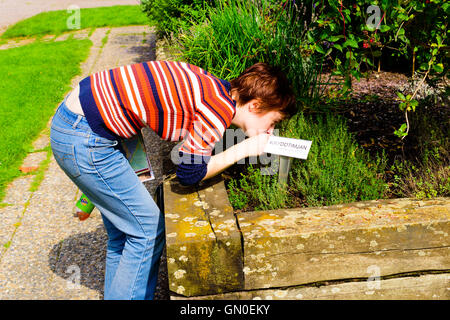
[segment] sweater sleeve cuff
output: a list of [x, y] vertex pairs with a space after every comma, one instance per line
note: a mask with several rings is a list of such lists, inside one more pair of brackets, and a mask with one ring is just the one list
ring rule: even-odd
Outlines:
[[207, 165], [210, 159], [210, 156], [203, 156], [179, 152], [180, 157], [181, 161], [178, 165], [176, 173], [179, 180], [182, 185], [191, 185], [195, 184], [199, 182], [206, 176], [207, 170]]

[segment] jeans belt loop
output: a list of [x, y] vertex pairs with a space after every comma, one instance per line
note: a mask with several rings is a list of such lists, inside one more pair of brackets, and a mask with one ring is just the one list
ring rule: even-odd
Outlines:
[[82, 120], [83, 116], [79, 115], [78, 115], [76, 120], [73, 125], [72, 128], [75, 129], [81, 120]]

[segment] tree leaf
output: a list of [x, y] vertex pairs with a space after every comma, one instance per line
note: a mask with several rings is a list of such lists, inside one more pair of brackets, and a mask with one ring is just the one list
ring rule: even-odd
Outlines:
[[339, 44], [334, 44], [334, 47], [340, 51], [341, 53], [343, 49], [341, 45]]
[[322, 54], [325, 54], [325, 52], [320, 45], [317, 45], [316, 47], [316, 51]]
[[381, 25], [380, 27], [380, 31], [383, 32], [389, 31], [391, 28], [389, 26], [385, 25]]
[[394, 134], [401, 138], [402, 137], [406, 136], [408, 134], [405, 131], [405, 130], [407, 127], [407, 126], [404, 122], [399, 129], [394, 131]]
[[444, 64], [441, 63], [433, 65], [433, 67], [434, 71], [438, 73], [442, 73], [444, 69], [443, 65]]
[[358, 48], [358, 44], [356, 40], [352, 39], [348, 39], [348, 40], [344, 42], [343, 47], [346, 48], [344, 47], [350, 46], [354, 48]]
[[402, 100], [406, 100], [405, 96], [400, 92], [396, 92], [397, 96]]
[[341, 37], [337, 36], [332, 36], [328, 38], [327, 41], [331, 42], [335, 42], [339, 40]]
[[376, 50], [378, 51], [374, 51], [373, 54], [374, 57], [381, 57], [382, 54], [380, 50]]

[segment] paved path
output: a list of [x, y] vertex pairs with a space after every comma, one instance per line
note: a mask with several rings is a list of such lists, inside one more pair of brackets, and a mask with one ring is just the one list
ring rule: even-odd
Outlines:
[[[25, 176], [15, 180], [8, 188], [4, 202], [10, 204], [0, 209], [0, 299], [103, 299], [103, 284], [106, 243], [107, 239], [99, 212], [95, 210], [90, 218], [81, 223], [75, 216], [75, 203], [81, 194], [76, 187], [65, 175], [51, 156], [50, 164], [40, 185], [35, 192], [29, 191], [34, 175]], [[89, 37], [93, 42], [89, 58], [82, 65], [82, 74], [73, 80], [72, 87], [90, 73], [122, 65], [155, 59], [155, 37], [148, 26], [134, 26], [117, 28], [99, 28]], [[164, 270], [162, 269], [156, 299], [167, 299]], [[34, 150], [40, 150], [49, 144], [48, 127], [35, 143]], [[152, 191], [160, 179], [161, 169], [158, 162], [154, 164], [159, 180], [145, 186]], [[145, 132], [146, 144], [158, 145], [159, 141], [149, 132]], [[76, 35], [81, 38], [88, 36], [86, 31], [81, 31]], [[102, 47], [102, 40], [107, 34], [108, 42]], [[162, 151], [158, 148], [154, 156], [158, 156]], [[61, 38], [51, 41], [65, 40]]]

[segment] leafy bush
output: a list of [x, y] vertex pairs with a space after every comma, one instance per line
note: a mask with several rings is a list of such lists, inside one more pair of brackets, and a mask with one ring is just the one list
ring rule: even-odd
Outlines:
[[168, 35], [172, 34], [177, 35], [180, 29], [186, 29], [193, 21], [203, 20], [206, 9], [209, 5], [213, 5], [215, 1], [199, 0], [141, 0], [141, 8], [146, 13], [150, 20], [151, 24], [156, 26], [157, 32], [161, 35]]
[[278, 2], [262, 1], [256, 2], [251, 5], [246, 1], [238, 0], [218, 0], [215, 8], [210, 8], [205, 21], [199, 21], [180, 33], [176, 43], [182, 55], [180, 59], [199, 66], [224, 79], [229, 80], [235, 78], [248, 67], [257, 62], [266, 62], [279, 67], [284, 71], [292, 84], [299, 103], [299, 107], [314, 109], [319, 106], [320, 95], [318, 88], [318, 77], [323, 62], [315, 56], [304, 54], [301, 47], [302, 41], [301, 35], [305, 32], [303, 23], [292, 7], [283, 8]]
[[323, 116], [309, 117], [299, 114], [292, 118], [286, 127], [285, 136], [293, 138], [300, 138], [314, 141], [307, 161], [295, 160], [292, 166], [290, 180], [292, 185], [296, 191], [302, 194], [310, 205], [328, 205], [339, 203], [382, 198], [387, 186], [383, 180], [383, 174], [386, 163], [385, 155], [377, 156], [375, 161], [371, 160], [368, 154], [359, 147], [350, 133], [348, 133], [345, 121], [338, 116], [330, 114]]
[[450, 163], [448, 160], [448, 152], [447, 154], [447, 158], [442, 158], [438, 155], [431, 156], [427, 154], [424, 161], [418, 165], [408, 164], [405, 162], [397, 161], [391, 166], [391, 170], [395, 172], [394, 179], [391, 188], [393, 194], [400, 197], [412, 197], [420, 199], [437, 197], [439, 196], [446, 197], [450, 196]]
[[258, 15], [258, 9], [254, 6], [245, 6], [245, 4], [237, 2], [235, 6], [221, 6], [210, 9], [207, 20], [197, 22], [187, 29], [183, 30], [183, 33], [179, 35], [178, 45], [182, 54], [183, 60], [201, 67], [221, 78], [229, 80], [236, 77], [247, 67], [257, 61], [257, 54], [265, 49], [262, 40], [266, 38], [261, 26], [261, 22], [257, 20]]
[[[445, 0], [433, 0], [429, 1], [417, 0], [404, 1], [400, 0], [387, 1], [358, 0], [352, 3], [335, 0], [320, 1], [303, 1], [296, 10], [309, 13], [306, 18], [309, 23], [307, 38], [309, 40], [306, 46], [313, 51], [332, 56], [338, 74], [350, 73], [359, 78], [360, 65], [372, 66], [384, 58], [400, 57], [407, 61], [411, 62], [414, 54], [416, 65], [425, 71], [436, 47], [432, 43], [444, 42], [447, 36], [448, 15], [450, 11], [450, 6]], [[440, 74], [443, 70], [443, 65], [445, 58], [445, 52], [441, 52], [435, 63], [434, 70]]]
[[230, 202], [235, 209], [242, 209], [247, 210], [251, 208], [255, 210], [268, 210], [289, 207], [293, 203], [293, 199], [286, 188], [284, 188], [278, 183], [277, 176], [261, 175], [260, 170], [250, 165], [245, 174], [241, 174], [241, 178], [237, 181], [233, 179], [228, 183], [229, 197]]

